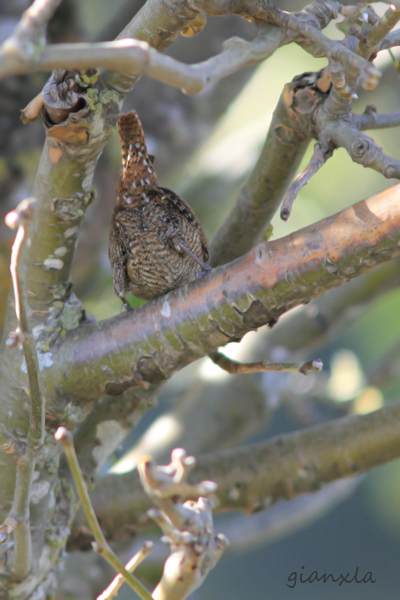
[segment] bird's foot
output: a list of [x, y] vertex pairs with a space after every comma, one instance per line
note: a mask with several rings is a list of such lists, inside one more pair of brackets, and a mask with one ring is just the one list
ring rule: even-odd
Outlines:
[[133, 309], [128, 302], [124, 296], [120, 296], [120, 298], [123, 304], [121, 309], [121, 313], [124, 312], [128, 312], [132, 310], [134, 310]]

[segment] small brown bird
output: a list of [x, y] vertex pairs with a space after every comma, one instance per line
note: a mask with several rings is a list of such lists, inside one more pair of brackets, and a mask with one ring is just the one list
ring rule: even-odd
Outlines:
[[118, 126], [122, 149], [122, 168], [117, 188], [117, 200], [112, 219], [109, 246], [109, 256], [113, 269], [114, 291], [129, 308], [125, 295], [128, 290], [138, 297], [148, 300], [154, 299], [212, 270], [206, 263], [209, 257], [207, 241], [197, 217], [187, 203], [172, 191], [158, 186], [153, 164], [153, 157], [148, 155], [141, 123], [135, 110], [119, 116]]

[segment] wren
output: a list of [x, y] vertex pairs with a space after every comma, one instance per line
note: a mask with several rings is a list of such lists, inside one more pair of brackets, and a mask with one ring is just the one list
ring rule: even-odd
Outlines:
[[124, 294], [129, 291], [139, 298], [149, 300], [157, 298], [195, 278], [203, 275], [211, 270], [207, 263], [209, 256], [207, 239], [195, 214], [188, 204], [171, 190], [158, 186], [153, 163], [153, 157], [148, 155], [142, 127], [136, 111], [119, 115], [118, 127], [122, 150], [122, 168], [116, 190], [117, 200], [113, 213], [109, 244], [109, 256], [113, 270], [114, 290], [128, 309], [129, 307]]

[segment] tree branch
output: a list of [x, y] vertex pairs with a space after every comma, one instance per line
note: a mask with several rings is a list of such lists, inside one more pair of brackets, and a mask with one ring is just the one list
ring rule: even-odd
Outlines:
[[[242, 510], [249, 512], [264, 508], [282, 498], [289, 499], [302, 494], [319, 490], [325, 484], [346, 477], [351, 477], [400, 457], [400, 403], [396, 402], [369, 414], [346, 417], [289, 434], [281, 435], [257, 444], [231, 449], [200, 457], [190, 479], [194, 483], [209, 478], [218, 484], [216, 495], [219, 502], [217, 511]], [[148, 505], [143, 492], [138, 490], [138, 475], [135, 471], [120, 475], [111, 475], [97, 479], [91, 498], [93, 505], [107, 535], [117, 538], [124, 534], [131, 523], [137, 524], [140, 516]], [[110, 507], [118, 505], [119, 509], [111, 514]], [[82, 518], [81, 513], [75, 523], [76, 527]]]
[[[153, 548], [153, 543], [149, 541], [145, 541], [142, 546], [142, 547], [129, 561], [125, 566], [126, 570], [130, 573], [133, 573], [136, 569], [143, 561], [146, 558]], [[121, 588], [125, 581], [122, 575], [118, 574], [113, 580], [109, 586], [97, 597], [97, 600], [111, 600], [116, 597], [120, 588]]]
[[378, 50], [381, 51], [387, 49], [389, 49], [395, 47], [400, 46], [400, 30], [396, 30], [391, 32], [384, 38], [379, 46]]
[[321, 295], [328, 290], [350, 280], [399, 255], [400, 221], [399, 184], [373, 197], [320, 222], [284, 238], [261, 245], [244, 257], [227, 266], [217, 269], [200, 281], [193, 282], [130, 313], [108, 319], [100, 324], [88, 323], [82, 325], [74, 335], [66, 335], [60, 352], [53, 353], [54, 365], [46, 371], [48, 386], [69, 395], [73, 401], [81, 404], [105, 394], [117, 395], [144, 382], [153, 383], [167, 379], [177, 370], [232, 340], [238, 340], [248, 331], [277, 320], [279, 316], [291, 308]]
[[35, 0], [32, 4], [23, 14], [20, 22], [11, 36], [4, 42], [0, 48], [0, 78], [18, 71], [19, 65], [27, 61], [32, 61], [42, 48], [44, 43], [45, 30], [48, 22], [61, 2], [61, 0]]
[[89, 496], [79, 465], [72, 440], [72, 435], [65, 428], [61, 427], [55, 432], [55, 439], [62, 443], [76, 488], [86, 517], [97, 544], [97, 550], [114, 568], [117, 572], [122, 574], [125, 580], [136, 593], [144, 600], [152, 600], [151, 595], [142, 585], [123, 565], [108, 545], [95, 514]]
[[356, 51], [362, 56], [368, 59], [374, 50], [391, 30], [393, 29], [400, 19], [400, 6], [394, 5], [390, 6], [381, 19], [370, 28], [365, 38], [358, 45]]
[[265, 18], [269, 22], [281, 27], [283, 27], [295, 32], [313, 43], [314, 47], [311, 53], [315, 55], [316, 53], [320, 56], [326, 56], [338, 61], [346, 67], [351, 69], [357, 71], [361, 84], [366, 90], [371, 90], [375, 88], [379, 81], [381, 75], [379, 71], [364, 58], [358, 55], [340, 41], [331, 40], [312, 24], [308, 23], [294, 15], [282, 11], [275, 7], [271, 7], [266, 10], [266, 15], [257, 15], [261, 18]]
[[353, 113], [353, 122], [359, 131], [362, 131], [372, 129], [379, 129], [396, 127], [400, 126], [400, 111], [384, 114], [378, 114], [374, 106], [367, 106], [364, 113], [359, 115]]
[[217, 231], [210, 245], [210, 263], [214, 266], [221, 265], [240, 257], [253, 248], [256, 243], [260, 242], [265, 231], [286, 192], [297, 170], [310, 142], [311, 137], [299, 127], [299, 122], [293, 119], [289, 100], [293, 96], [297, 81], [285, 86], [274, 113], [264, 146], [255, 167], [240, 189], [238, 198], [235, 205]]
[[[227, 377], [221, 381], [198, 381], [182, 394], [174, 405], [155, 420], [138, 441], [110, 470], [114, 473], [123, 473], [135, 467], [139, 458], [144, 454], [151, 454], [157, 461], [164, 460], [174, 447], [184, 447], [196, 455], [213, 452], [238, 445], [265, 426], [275, 408], [275, 402], [270, 403], [270, 396], [293, 394], [292, 390], [284, 391], [278, 381], [275, 390], [268, 382], [268, 391], [258, 375]], [[361, 317], [374, 301], [398, 287], [400, 283], [400, 260], [396, 259], [331, 291], [322, 297], [312, 301], [306, 306], [298, 307], [271, 329], [264, 328], [259, 332], [251, 351], [252, 356], [270, 356], [278, 347], [293, 360], [303, 359], [316, 351], [320, 352], [332, 337], [336, 336], [353, 322]], [[397, 360], [393, 359], [394, 352], [390, 352], [390, 357], [379, 370], [384, 380], [388, 381], [388, 371], [397, 373]], [[369, 385], [380, 385], [373, 374]], [[247, 399], [244, 405], [243, 396]]]
[[311, 371], [321, 371], [323, 366], [322, 361], [319, 359], [311, 360], [301, 364], [295, 363], [271, 363], [266, 360], [260, 362], [250, 363], [240, 363], [229, 358], [223, 354], [217, 351], [214, 351], [209, 354], [210, 359], [222, 369], [231, 374], [242, 374], [262, 372], [294, 372], [309, 375]]
[[256, 64], [268, 58], [281, 44], [284, 35], [271, 36], [269, 27], [264, 26], [253, 41], [249, 42], [237, 37], [226, 40], [221, 53], [203, 62], [191, 65], [181, 62], [154, 49], [145, 41], [122, 39], [113, 42], [62, 44], [46, 46], [38, 57], [34, 59], [28, 57], [13, 68], [12, 74], [18, 74], [66, 68], [71, 69], [81, 69], [102, 67], [108, 69], [117, 69], [137, 78], [144, 74], [171, 86], [176, 87], [188, 94], [195, 94], [242, 68]]
[[[138, 466], [140, 480], [144, 490], [158, 508], [148, 511], [148, 516], [157, 522], [164, 533], [162, 540], [170, 545], [171, 553], [164, 566], [162, 577], [152, 595], [155, 600], [184, 600], [201, 585], [211, 569], [216, 565], [229, 542], [223, 534], [214, 535], [214, 528], [212, 514], [212, 503], [205, 496], [216, 490], [215, 482], [204, 481], [195, 486], [188, 484], [185, 479], [196, 464], [194, 456], [186, 456], [184, 449], [175, 449], [171, 454], [171, 462], [165, 466], [157, 466], [150, 456], [143, 456]], [[193, 497], [197, 502], [183, 502], [188, 497]]]
[[295, 179], [289, 189], [282, 203], [280, 214], [282, 220], [286, 221], [289, 217], [291, 213], [293, 203], [298, 194], [303, 187], [308, 184], [310, 180], [333, 154], [334, 147], [332, 143], [320, 141], [315, 144], [313, 156], [311, 158], [309, 163], [306, 167]]
[[[304, 116], [297, 111], [297, 92], [299, 92], [299, 106], [301, 103], [302, 87], [314, 85], [317, 93], [328, 88], [325, 81], [319, 81], [318, 73], [311, 83], [308, 73], [295, 78], [290, 84], [285, 86], [273, 116], [264, 146], [258, 161], [253, 170], [241, 188], [235, 205], [215, 234], [210, 247], [210, 263], [214, 266], [224, 264], [235, 259], [249, 251], [255, 244], [261, 241], [262, 237], [293, 179], [312, 137], [312, 129], [304, 120]], [[337, 17], [338, 3], [328, 2], [313, 2], [294, 15], [299, 21], [323, 28], [333, 19]], [[271, 36], [282, 36], [282, 45], [291, 39], [290, 33], [294, 36], [293, 40], [312, 53], [314, 47], [302, 36], [278, 27], [269, 26]], [[231, 4], [228, 1], [224, 9]], [[212, 9], [207, 4], [207, 11]]]
[[36, 209], [36, 200], [25, 200], [13, 211], [6, 216], [6, 224], [12, 229], [18, 229], [15, 241], [12, 250], [10, 267], [15, 299], [15, 311], [18, 322], [18, 328], [9, 339], [8, 347], [21, 342], [25, 357], [26, 365], [26, 370], [28, 374], [31, 403], [31, 413], [29, 426], [28, 443], [32, 450], [38, 451], [43, 443], [44, 433], [45, 398], [41, 384], [39, 367], [35, 344], [32, 334], [28, 316], [29, 307], [27, 297], [25, 277], [27, 255], [35, 225], [34, 216]]
[[27, 445], [24, 453], [17, 457], [17, 464], [14, 496], [12, 507], [3, 524], [0, 528], [3, 543], [9, 535], [14, 530], [15, 550], [11, 570], [17, 580], [23, 580], [29, 574], [32, 564], [32, 545], [29, 512], [30, 497], [33, 480], [33, 476], [37, 455], [44, 441], [45, 405], [45, 398], [42, 388], [37, 354], [28, 316], [28, 304], [25, 283], [26, 259], [34, 227], [34, 216], [36, 205], [34, 200], [25, 200], [15, 210], [8, 214], [5, 220], [7, 225], [12, 229], [18, 229], [11, 256], [11, 271], [15, 301], [15, 310], [18, 323], [18, 327], [7, 346], [22, 344], [29, 381], [31, 406], [27, 439]]

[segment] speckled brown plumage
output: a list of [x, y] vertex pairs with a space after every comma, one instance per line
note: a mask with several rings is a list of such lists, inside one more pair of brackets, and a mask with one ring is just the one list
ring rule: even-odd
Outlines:
[[197, 217], [186, 202], [170, 190], [157, 186], [157, 179], [151, 159], [148, 154], [140, 121], [135, 111], [119, 116], [118, 125], [122, 149], [122, 168], [117, 188], [117, 200], [112, 219], [109, 249], [109, 256], [113, 268], [114, 292], [126, 303], [125, 294], [128, 290], [138, 297], [149, 300], [156, 298], [211, 270], [206, 263], [208, 259], [208, 244]]

